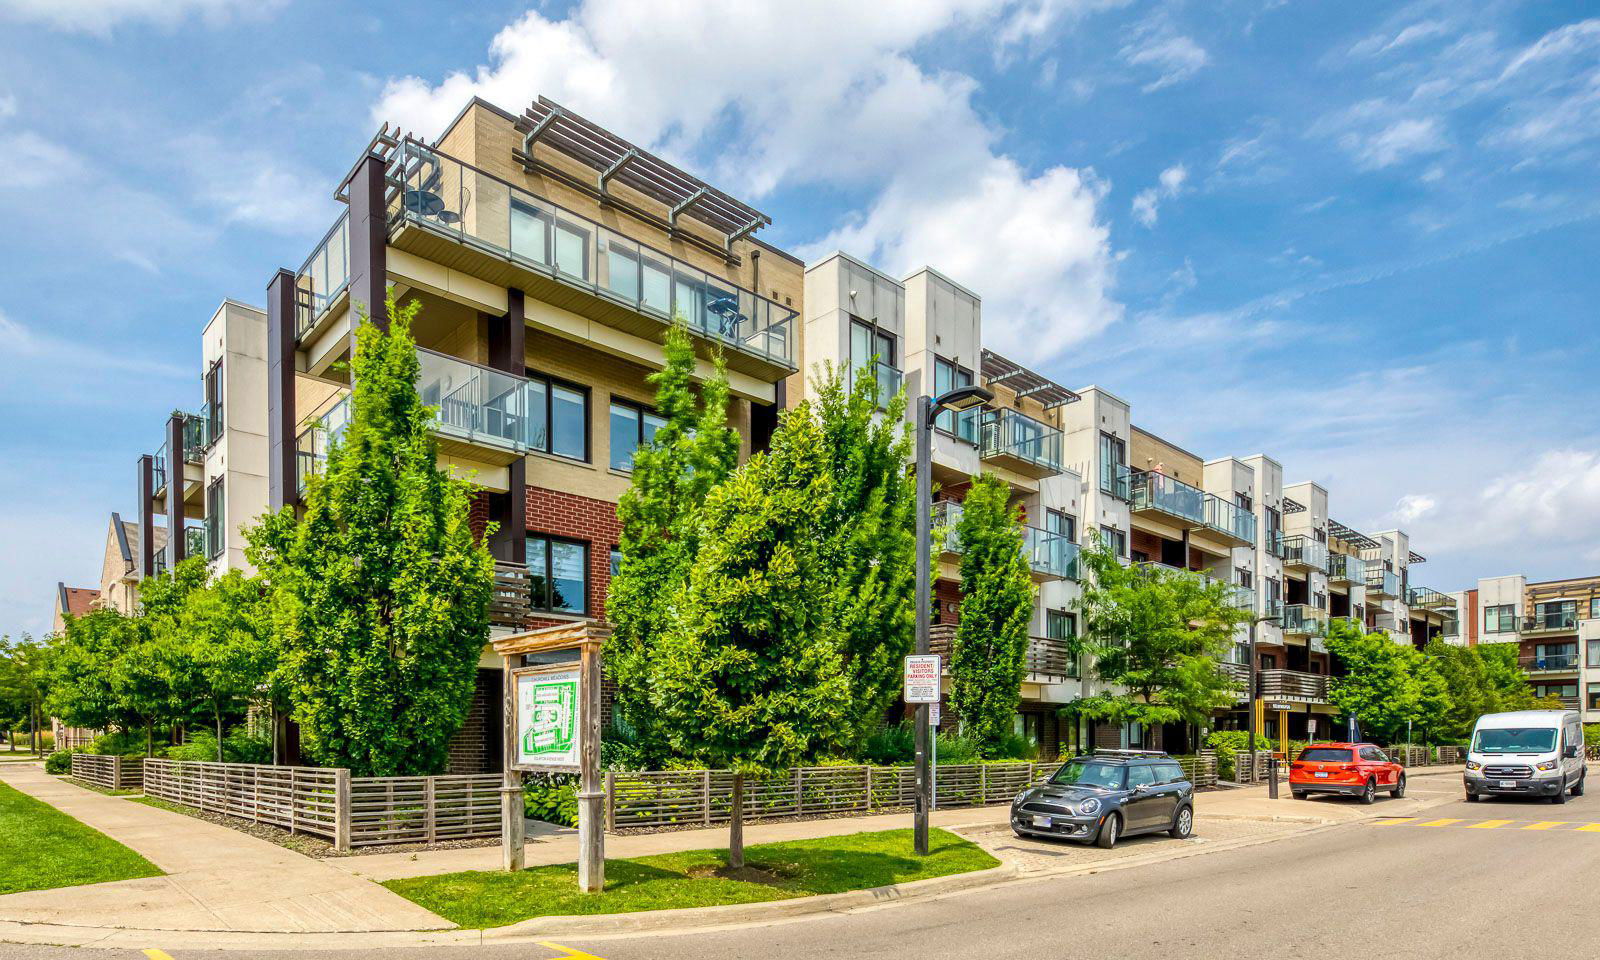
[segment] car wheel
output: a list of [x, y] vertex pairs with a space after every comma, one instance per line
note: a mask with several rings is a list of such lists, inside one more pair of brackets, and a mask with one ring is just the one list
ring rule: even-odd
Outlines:
[[1480, 797], [1476, 794], [1468, 791], [1465, 795], [1465, 802], [1470, 803], [1475, 803], [1479, 802]]
[[1391, 798], [1401, 798], [1405, 795], [1406, 781], [1405, 775], [1401, 774], [1394, 789], [1390, 791]]
[[1369, 778], [1365, 785], [1363, 791], [1359, 796], [1360, 802], [1364, 805], [1370, 805], [1374, 803], [1376, 798], [1376, 784], [1375, 779]]
[[1306, 791], [1291, 791], [1293, 799], [1300, 800], [1305, 800], [1308, 795]]
[[1575, 797], [1583, 796], [1585, 787], [1586, 775], [1586, 769], [1580, 776], [1577, 782], [1571, 789], [1571, 795]]
[[1550, 797], [1550, 803], [1559, 805], [1567, 803], [1567, 788], [1564, 776], [1556, 794]]
[[1120, 813], [1111, 813], [1104, 820], [1097, 835], [1095, 842], [1098, 847], [1105, 849], [1112, 849], [1120, 835], [1121, 823]]
[[1169, 831], [1169, 835], [1176, 839], [1185, 839], [1191, 834], [1193, 823], [1193, 808], [1188, 806], [1183, 806], [1178, 811], [1173, 824]]

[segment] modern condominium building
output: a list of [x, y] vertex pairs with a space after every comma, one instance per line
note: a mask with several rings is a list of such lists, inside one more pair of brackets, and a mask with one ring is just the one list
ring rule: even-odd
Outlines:
[[1461, 635], [1465, 644], [1516, 644], [1519, 665], [1528, 673], [1535, 694], [1558, 697], [1566, 707], [1582, 711], [1586, 722], [1600, 722], [1600, 575], [1547, 581], [1529, 581], [1522, 574], [1479, 579], [1477, 586], [1456, 594], [1463, 613]]

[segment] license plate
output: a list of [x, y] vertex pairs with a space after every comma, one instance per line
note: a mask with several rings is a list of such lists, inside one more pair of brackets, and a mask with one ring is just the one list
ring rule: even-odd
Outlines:
[[1032, 819], [1034, 827], [1050, 827], [1052, 822], [1050, 817], [1046, 816], [1035, 815]]
[[1330, 775], [1326, 772], [1314, 772], [1314, 777], [1321, 778], [1326, 778]]
[[1517, 781], [1513, 780], [1501, 780], [1498, 785], [1502, 788], [1515, 788], [1517, 785]]

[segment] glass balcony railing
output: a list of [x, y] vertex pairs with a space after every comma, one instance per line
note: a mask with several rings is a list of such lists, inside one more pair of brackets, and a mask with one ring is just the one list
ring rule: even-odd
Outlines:
[[188, 526], [184, 528], [185, 542], [185, 557], [199, 557], [208, 558], [213, 555], [208, 546], [214, 542], [220, 544], [220, 518], [206, 517], [202, 526]]
[[349, 254], [348, 211], [339, 218], [298, 272], [295, 285], [296, 309], [296, 339], [300, 338], [310, 331], [347, 286], [349, 281]]
[[1328, 549], [1326, 544], [1304, 535], [1294, 535], [1281, 538], [1281, 548], [1279, 554], [1285, 565], [1293, 565], [1302, 566], [1321, 571], [1326, 570], [1328, 563]]
[[1577, 616], [1575, 610], [1559, 610], [1542, 612], [1523, 618], [1522, 627], [1522, 632], [1532, 632], [1566, 630], [1575, 630], [1577, 626]]
[[1101, 492], [1124, 501], [1130, 501], [1132, 496], [1131, 491], [1132, 472], [1126, 465], [1108, 461], [1101, 461], [1099, 484]]
[[1327, 577], [1331, 581], [1337, 581], [1358, 584], [1364, 584], [1366, 577], [1366, 562], [1357, 557], [1346, 554], [1340, 554], [1330, 553], [1328, 557]]
[[1579, 661], [1577, 652], [1558, 652], [1523, 656], [1519, 658], [1519, 665], [1525, 670], [1530, 672], [1543, 671], [1568, 671], [1577, 669]]
[[1454, 609], [1456, 605], [1454, 598], [1450, 595], [1425, 587], [1410, 587], [1407, 591], [1407, 604], [1415, 609], [1434, 611], [1441, 611]]
[[1308, 604], [1293, 604], [1282, 607], [1282, 629], [1285, 634], [1321, 637], [1326, 636], [1329, 620], [1328, 611], [1315, 608]]
[[795, 370], [795, 311], [655, 249], [641, 244], [588, 219], [417, 142], [406, 139], [397, 151], [391, 170], [390, 226], [415, 224], [643, 314], [652, 315], [665, 322], [680, 316], [696, 331], [734, 349]]
[[1061, 468], [1062, 433], [1055, 428], [1011, 409], [1002, 408], [983, 411], [979, 419], [980, 429], [979, 454], [982, 459], [1006, 457], [1021, 461], [1051, 472], [1059, 472]]
[[158, 493], [166, 487], [167, 479], [167, 443], [162, 443], [157, 449], [153, 457], [152, 484], [152, 491]]
[[858, 377], [867, 375], [876, 381], [878, 407], [886, 410], [891, 399], [900, 391], [903, 378], [902, 372], [892, 365], [881, 361], [874, 361], [867, 364], [853, 364], [848, 367], [848, 384], [852, 389]]
[[[1033, 571], [1043, 576], [1061, 579], [1079, 579], [1078, 563], [1081, 550], [1079, 545], [1064, 535], [1025, 525], [1021, 527], [1023, 537], [1022, 552]], [[940, 552], [954, 554], [963, 552], [958, 530], [963, 512], [961, 504], [950, 501], [941, 501], [933, 505], [932, 527], [933, 545]]]
[[1222, 583], [1226, 586], [1228, 603], [1242, 610], [1254, 610], [1257, 595], [1253, 588], [1223, 581], [1203, 571], [1185, 569], [1154, 561], [1140, 561], [1137, 565], [1143, 569], [1164, 574], [1191, 577], [1205, 584]]
[[1230, 501], [1208, 493], [1205, 502], [1205, 516], [1203, 522], [1206, 526], [1248, 544], [1254, 544], [1256, 537], [1256, 518], [1251, 512]]
[[203, 406], [200, 414], [184, 414], [183, 427], [184, 452], [186, 462], [199, 464], [204, 462], [205, 454], [210, 445], [209, 420], [209, 408]]
[[436, 409], [435, 429], [439, 434], [478, 444], [501, 447], [520, 452], [544, 447], [546, 423], [543, 392], [534, 390], [530, 380], [418, 347], [420, 367], [418, 386], [422, 403]]
[[1130, 482], [1132, 508], [1136, 511], [1156, 511], [1196, 524], [1203, 524], [1205, 516], [1205, 492], [1164, 474], [1147, 471], [1141, 471], [1131, 475]]
[[1375, 563], [1369, 563], [1366, 570], [1365, 587], [1368, 593], [1374, 597], [1399, 597], [1401, 588], [1399, 576], [1394, 572], [1383, 568]]

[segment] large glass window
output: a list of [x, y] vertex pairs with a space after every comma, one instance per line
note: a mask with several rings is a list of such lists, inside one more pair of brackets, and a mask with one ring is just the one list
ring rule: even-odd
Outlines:
[[1577, 600], [1560, 600], [1535, 603], [1535, 617], [1540, 627], [1547, 629], [1568, 629], [1576, 626]]
[[[973, 385], [973, 372], [937, 356], [934, 363], [934, 397], [939, 396], [952, 389]], [[948, 433], [957, 433], [965, 439], [976, 442], [975, 418], [973, 413], [965, 413], [958, 419], [956, 412], [947, 410], [939, 413], [935, 420], [936, 428]]]
[[530, 377], [533, 387], [530, 393], [530, 443], [533, 449], [579, 460], [588, 460], [588, 392], [582, 388], [535, 375]]
[[[1076, 614], [1068, 611], [1051, 609], [1046, 611], [1046, 630], [1047, 638], [1055, 640], [1070, 640], [1077, 636], [1077, 625]], [[1075, 654], [1068, 665], [1070, 677], [1080, 677], [1079, 662]]]
[[1503, 633], [1516, 632], [1517, 627], [1516, 623], [1515, 606], [1510, 604], [1484, 606], [1484, 633]]
[[1076, 542], [1076, 518], [1061, 511], [1047, 508], [1045, 518], [1045, 528], [1048, 532], [1060, 535], [1070, 542]]
[[1127, 557], [1127, 541], [1125, 532], [1117, 528], [1107, 525], [1102, 525], [1100, 529], [1103, 541], [1111, 546], [1118, 557]]
[[531, 583], [531, 606], [537, 610], [575, 614], [587, 613], [588, 545], [580, 542], [530, 535], [526, 539], [527, 562]]
[[1587, 686], [1587, 706], [1590, 711], [1600, 710], [1600, 683], [1589, 683]]
[[665, 425], [665, 419], [654, 412], [636, 404], [625, 401], [613, 400], [610, 405], [610, 464], [613, 469], [632, 470], [634, 453], [639, 447], [650, 443], [659, 429]]
[[225, 515], [225, 495], [224, 478], [219, 476], [209, 484], [206, 490], [206, 511], [203, 528], [205, 532], [205, 547], [207, 559], [215, 559], [223, 553], [224, 532], [226, 528]]
[[1101, 432], [1099, 442], [1100, 472], [1100, 490], [1123, 499], [1127, 499], [1129, 492], [1126, 486], [1125, 471], [1127, 461], [1125, 441], [1115, 435]]
[[1587, 666], [1590, 668], [1600, 668], [1600, 640], [1587, 640]]

